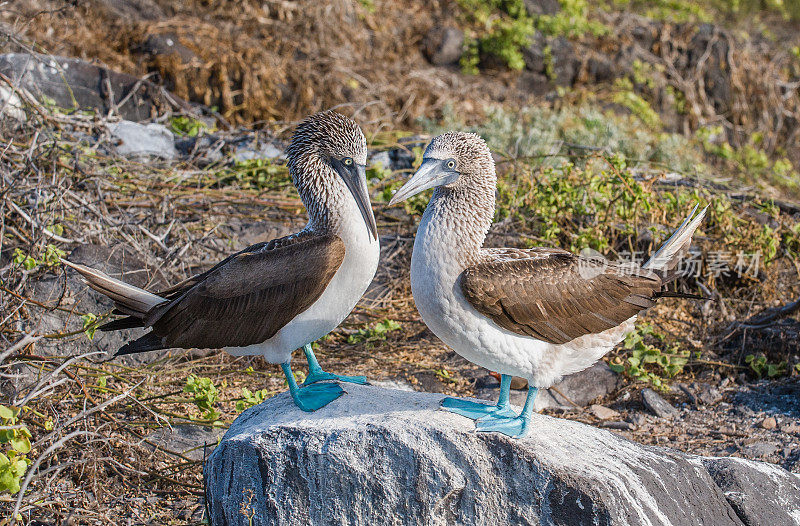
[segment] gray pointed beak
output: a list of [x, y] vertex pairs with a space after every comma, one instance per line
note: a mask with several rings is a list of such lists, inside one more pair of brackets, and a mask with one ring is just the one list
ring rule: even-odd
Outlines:
[[432, 159], [424, 159], [421, 165], [412, 177], [397, 191], [389, 202], [389, 206], [396, 204], [417, 194], [431, 188], [448, 184], [454, 182], [460, 177], [460, 173], [447, 167], [448, 160]]
[[377, 227], [371, 206], [366, 181], [366, 166], [353, 164], [347, 166], [337, 159], [331, 159], [331, 163], [335, 170], [344, 181], [347, 187], [353, 196], [364, 220], [369, 234], [375, 239], [377, 239]]

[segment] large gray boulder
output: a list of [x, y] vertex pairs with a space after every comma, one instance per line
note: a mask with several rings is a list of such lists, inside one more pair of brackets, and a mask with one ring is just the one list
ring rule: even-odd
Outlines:
[[442, 395], [342, 384], [348, 393], [314, 414], [300, 412], [285, 392], [245, 412], [235, 421], [204, 466], [207, 506], [213, 525], [334, 524], [450, 525], [455, 524], [654, 525], [711, 525], [800, 524], [800, 484], [797, 477], [773, 465], [737, 459], [707, 459], [670, 450], [636, 444], [607, 431], [575, 422], [534, 414], [535, 433], [529, 438], [517, 441], [498, 434], [477, 434], [471, 420], [439, 410]]
[[[147, 120], [168, 110], [194, 111], [194, 107], [152, 82], [74, 58], [21, 53], [0, 54], [0, 72], [9, 78], [18, 87], [28, 91], [41, 103], [49, 102], [68, 110], [89, 110], [105, 115], [112, 109], [122, 118], [135, 121]], [[7, 89], [0, 92], [0, 103], [11, 95]], [[19, 105], [17, 99], [11, 98], [12, 104]]]

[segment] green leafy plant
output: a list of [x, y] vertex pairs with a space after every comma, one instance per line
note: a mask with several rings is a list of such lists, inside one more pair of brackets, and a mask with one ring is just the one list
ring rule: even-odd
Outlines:
[[375, 342], [385, 340], [388, 334], [401, 328], [401, 324], [396, 321], [389, 319], [379, 322], [368, 328], [361, 329], [357, 332], [348, 336], [347, 342], [351, 344], [364, 343], [371, 344]]
[[269, 397], [269, 392], [267, 389], [263, 389], [253, 392], [246, 388], [242, 388], [242, 399], [236, 401], [235, 406], [236, 410], [240, 412], [248, 408], [261, 403]]
[[202, 121], [189, 116], [175, 116], [170, 119], [170, 131], [180, 136], [197, 137], [210, 129], [206, 123]]
[[203, 419], [212, 422], [217, 426], [220, 413], [214, 409], [214, 403], [218, 400], [219, 392], [211, 379], [207, 377], [199, 377], [192, 373], [186, 380], [186, 384], [183, 391], [193, 396], [193, 402], [200, 411], [203, 412]]
[[39, 260], [31, 255], [26, 254], [19, 248], [15, 249], [12, 256], [13, 262], [26, 270], [31, 271], [43, 266], [46, 267], [54, 267], [60, 265], [60, 259], [67, 253], [51, 244], [48, 244]]
[[753, 373], [760, 378], [767, 376], [768, 378], [772, 378], [786, 374], [787, 370], [787, 362], [783, 361], [775, 363], [769, 363], [765, 355], [759, 353], [758, 355], [748, 354], [745, 358], [745, 362]]
[[647, 339], [654, 339], [663, 343], [664, 336], [656, 332], [650, 324], [639, 324], [636, 329], [627, 335], [624, 341], [624, 349], [628, 351], [627, 358], [613, 360], [609, 365], [612, 370], [619, 373], [624, 373], [636, 380], [646, 382], [661, 390], [665, 389], [664, 380], [675, 376], [680, 373], [688, 362], [690, 351], [680, 351], [675, 347], [663, 349], [648, 343]]
[[562, 9], [554, 15], [543, 15], [536, 17], [535, 22], [536, 28], [546, 34], [556, 36], [579, 37], [585, 34], [590, 34], [594, 36], [601, 36], [609, 33], [610, 29], [601, 22], [589, 19], [589, 3], [585, 0], [559, 0]]
[[236, 182], [245, 187], [263, 190], [273, 190], [288, 187], [291, 183], [287, 166], [276, 164], [269, 159], [257, 158], [259, 159], [238, 160], [233, 165], [222, 170], [216, 174], [219, 184], [223, 185]]
[[522, 50], [530, 45], [532, 36], [535, 31], [534, 21], [527, 13], [523, 0], [457, 0], [469, 24], [473, 29], [473, 35], [469, 35], [465, 40], [465, 49], [461, 59], [462, 70], [466, 73], [477, 74], [481, 54], [493, 55], [502, 60], [509, 68], [517, 70], [523, 69], [525, 65]]
[[88, 313], [81, 316], [83, 324], [83, 329], [85, 333], [89, 340], [93, 340], [95, 334], [97, 329], [96, 320], [97, 322], [97, 316], [92, 313]]
[[612, 98], [615, 103], [627, 108], [646, 125], [653, 129], [659, 129], [663, 126], [659, 115], [642, 96], [633, 91], [633, 86], [630, 79], [624, 78], [616, 81], [615, 86], [618, 90]]
[[26, 425], [20, 423], [20, 410], [17, 408], [0, 405], [0, 444], [6, 445], [6, 452], [0, 452], [0, 492], [5, 491], [15, 494], [20, 490], [20, 483], [31, 461], [26, 457], [31, 449], [31, 434]]

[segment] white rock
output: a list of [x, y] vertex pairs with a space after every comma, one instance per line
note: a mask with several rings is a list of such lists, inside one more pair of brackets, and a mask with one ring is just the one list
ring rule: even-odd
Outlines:
[[142, 124], [124, 120], [116, 123], [109, 124], [108, 128], [113, 137], [117, 142], [115, 149], [118, 154], [129, 157], [156, 157], [166, 159], [172, 159], [177, 157], [178, 153], [175, 147], [173, 134], [165, 126], [156, 123]]
[[[444, 395], [383, 389], [378, 387], [342, 384], [347, 394], [315, 413], [304, 413], [295, 407], [286, 392], [244, 412], [233, 424], [207, 462], [204, 469], [207, 503], [212, 525], [246, 525], [386, 524], [399, 525], [550, 524], [562, 525], [742, 525], [742, 521], [703, 463], [704, 459], [669, 450], [635, 444], [609, 432], [579, 423], [535, 414], [532, 420], [535, 432], [525, 440], [514, 440], [499, 434], [475, 434], [472, 420], [438, 409]], [[796, 477], [786, 476], [776, 480], [763, 478], [759, 493], [745, 498], [736, 493], [737, 506], [744, 506], [755, 515], [768, 513], [776, 519], [769, 524], [800, 524], [788, 511], [800, 507], [800, 485]], [[759, 470], [761, 462], [736, 467]], [[769, 466], [770, 473], [783, 470]]]

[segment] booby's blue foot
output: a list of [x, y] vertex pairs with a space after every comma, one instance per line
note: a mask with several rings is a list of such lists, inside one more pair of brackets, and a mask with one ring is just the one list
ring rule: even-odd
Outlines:
[[342, 395], [344, 391], [338, 384], [332, 383], [327, 383], [310, 385], [306, 387], [299, 388], [296, 382], [289, 363], [283, 363], [281, 367], [287, 379], [289, 387], [290, 393], [296, 405], [302, 410], [308, 412], [313, 412], [327, 405]]
[[368, 379], [364, 376], [356, 376], [338, 375], [320, 370], [318, 371], [311, 372], [303, 383], [302, 386], [308, 386], [324, 380], [330, 380], [360, 384], [366, 384]]
[[516, 416], [515, 412], [509, 407], [501, 407], [497, 405], [491, 405], [450, 397], [442, 399], [441, 408], [447, 411], [455, 413], [473, 420], [477, 420], [489, 416], [500, 416], [511, 417]]
[[528, 394], [525, 404], [522, 411], [519, 416], [514, 415], [510, 417], [505, 416], [489, 415], [476, 421], [476, 430], [480, 432], [498, 432], [516, 438], [521, 438], [530, 435], [530, 421], [533, 410], [533, 406], [538, 390], [536, 387], [529, 387]]
[[301, 388], [293, 397], [297, 406], [304, 411], [309, 412], [315, 411], [327, 405], [344, 394], [344, 390], [337, 384], [333, 383], [324, 383], [322, 384], [316, 384]]
[[354, 383], [359, 384], [366, 384], [368, 379], [364, 376], [349, 376], [330, 373], [324, 371], [319, 364], [314, 354], [310, 344], [306, 344], [303, 349], [309, 364], [309, 374], [302, 385], [307, 386], [325, 380], [330, 380]]
[[530, 419], [520, 416], [499, 418], [492, 415], [476, 421], [476, 430], [480, 432], [498, 432], [516, 438], [521, 438], [527, 436], [529, 432], [529, 425]]
[[500, 392], [497, 404], [491, 405], [456, 398], [448, 397], [443, 400], [441, 404], [442, 409], [461, 415], [474, 420], [486, 417], [515, 417], [516, 415], [510, 407], [509, 400], [509, 393], [511, 380], [511, 376], [502, 374], [501, 379]]

